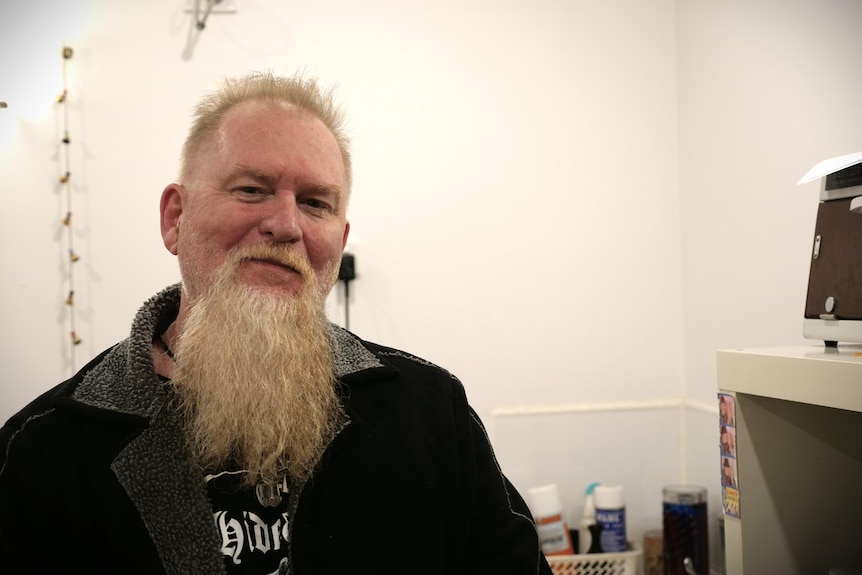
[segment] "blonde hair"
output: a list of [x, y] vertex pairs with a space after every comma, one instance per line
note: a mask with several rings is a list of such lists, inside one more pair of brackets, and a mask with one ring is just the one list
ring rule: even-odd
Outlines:
[[349, 139], [344, 128], [345, 120], [342, 110], [334, 104], [333, 89], [322, 90], [315, 79], [304, 78], [300, 72], [291, 77], [274, 76], [271, 72], [256, 72], [237, 78], [226, 78], [219, 90], [206, 96], [196, 107], [193, 116], [194, 120], [182, 149], [180, 168], [180, 178], [183, 182], [188, 176], [196, 154], [202, 147], [207, 137], [215, 131], [225, 113], [235, 105], [248, 100], [259, 100], [276, 103], [284, 102], [303, 110], [320, 119], [334, 136], [340, 150], [344, 167], [346, 191], [348, 196], [352, 185], [352, 169]]

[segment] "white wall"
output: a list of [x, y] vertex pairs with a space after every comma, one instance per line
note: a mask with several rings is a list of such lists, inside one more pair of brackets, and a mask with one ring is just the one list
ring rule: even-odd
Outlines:
[[707, 400], [715, 389], [715, 348], [805, 344], [801, 336], [808, 272], [820, 181], [796, 187], [796, 182], [820, 160], [862, 150], [862, 105], [862, 73], [854, 58], [862, 52], [862, 36], [857, 31], [862, 18], [862, 4], [853, 0], [759, 0], [755, 2], [679, 2], [679, 61], [683, 263], [686, 378], [689, 395]]
[[[493, 407], [579, 400], [662, 397], [682, 394], [681, 327], [673, 4], [628, 2], [611, 9], [598, 3], [441, 2], [289, 3], [240, 0], [236, 15], [211, 15], [207, 28], [197, 36], [179, 0], [138, 3], [76, 0], [77, 26], [68, 33], [39, 26], [46, 9], [37, 2], [21, 8], [9, 40], [17, 49], [3, 51], [16, 84], [27, 84], [26, 99], [43, 101], [39, 116], [20, 124], [4, 148], [2, 180], [13, 208], [3, 212], [4, 258], [15, 273], [5, 285], [4, 312], [19, 328], [3, 333], [9, 376], [3, 392], [17, 402], [68, 374], [63, 245], [58, 232], [58, 113], [53, 99], [60, 86], [59, 39], [70, 37], [76, 55], [69, 63], [78, 252], [79, 363], [127, 334], [129, 321], [143, 299], [177, 278], [175, 262], [161, 246], [157, 223], [157, 196], [173, 176], [191, 105], [222, 76], [266, 67], [285, 73], [301, 67], [340, 87], [355, 142], [356, 175], [351, 217], [360, 277], [352, 286], [351, 327], [362, 336], [411, 351], [448, 367], [463, 379], [478, 410], [486, 417]], [[31, 62], [28, 55], [47, 46], [50, 59]], [[619, 349], [627, 349], [627, 361], [610, 361]], [[38, 353], [40, 362], [20, 361]], [[16, 249], [24, 238], [32, 247]]]
[[[860, 150], [859, 71], [861, 3], [850, 0], [517, 1], [503, 0], [386, 2], [237, 0], [237, 14], [211, 16], [203, 33], [195, 31], [181, 1], [37, 0], [7, 8], [0, 23], [0, 98], [11, 105], [0, 113], [0, 234], [2, 262], [0, 419], [70, 374], [65, 241], [59, 221], [66, 209], [57, 178], [62, 169], [62, 109], [52, 101], [62, 88], [60, 47], [65, 40], [76, 49], [68, 68], [75, 245], [82, 258], [75, 268], [77, 329], [84, 342], [75, 348], [75, 367], [124, 336], [141, 301], [178, 278], [175, 261], [161, 246], [157, 218], [158, 193], [172, 179], [191, 106], [219, 77], [267, 67], [287, 74], [299, 67], [334, 84], [349, 114], [357, 169], [350, 218], [360, 278], [352, 284], [351, 329], [368, 339], [409, 350], [452, 370], [463, 379], [472, 402], [491, 429], [501, 460], [523, 484], [550, 477], [565, 485], [573, 516], [585, 480], [619, 480], [621, 461], [640, 461], [646, 445], [642, 431], [652, 411], [618, 421], [609, 412], [597, 420], [610, 435], [582, 436], [594, 421], [592, 412], [573, 410], [567, 458], [583, 457], [585, 469], [573, 475], [568, 463], [522, 474], [527, 448], [538, 461], [555, 462], [552, 444], [535, 445], [534, 437], [555, 437], [559, 417], [504, 415], [520, 407], [686, 398], [710, 406], [715, 403], [715, 348], [800, 343], [808, 254], [816, 207], [816, 184], [795, 188], [797, 179], [822, 158]], [[655, 430], [655, 465], [673, 480], [701, 482], [718, 492], [717, 450], [709, 417], [685, 417], [685, 408], [669, 412]], [[661, 497], [638, 492], [642, 526]], [[340, 322], [343, 302], [332, 296], [331, 317]], [[662, 429], [689, 429], [681, 436]]]

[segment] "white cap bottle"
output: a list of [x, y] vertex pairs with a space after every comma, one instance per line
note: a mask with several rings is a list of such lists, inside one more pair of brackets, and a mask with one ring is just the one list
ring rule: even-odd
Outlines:
[[593, 489], [596, 519], [596, 523], [601, 525], [601, 546], [603, 551], [607, 553], [627, 552], [626, 522], [623, 489], [622, 485], [616, 484], [600, 484]]
[[572, 544], [567, 524], [564, 518], [558, 487], [555, 483], [544, 486], [528, 489], [528, 502], [535, 521], [543, 553], [547, 555], [575, 554]]

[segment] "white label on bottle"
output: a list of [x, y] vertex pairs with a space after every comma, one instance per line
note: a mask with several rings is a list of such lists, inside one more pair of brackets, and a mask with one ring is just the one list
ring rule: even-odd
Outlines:
[[542, 550], [545, 554], [572, 553], [566, 525], [560, 516], [556, 516], [537, 521], [537, 531], [541, 544]]

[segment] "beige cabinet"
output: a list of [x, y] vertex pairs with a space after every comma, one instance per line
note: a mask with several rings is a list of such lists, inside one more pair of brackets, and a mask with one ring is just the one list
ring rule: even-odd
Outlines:
[[783, 575], [828, 575], [830, 567], [862, 567], [862, 345], [832, 347], [814, 346], [734, 350], [722, 350], [717, 353], [718, 384], [721, 392], [735, 396], [737, 464], [740, 518], [725, 516], [726, 571], [728, 575], [779, 573]]

